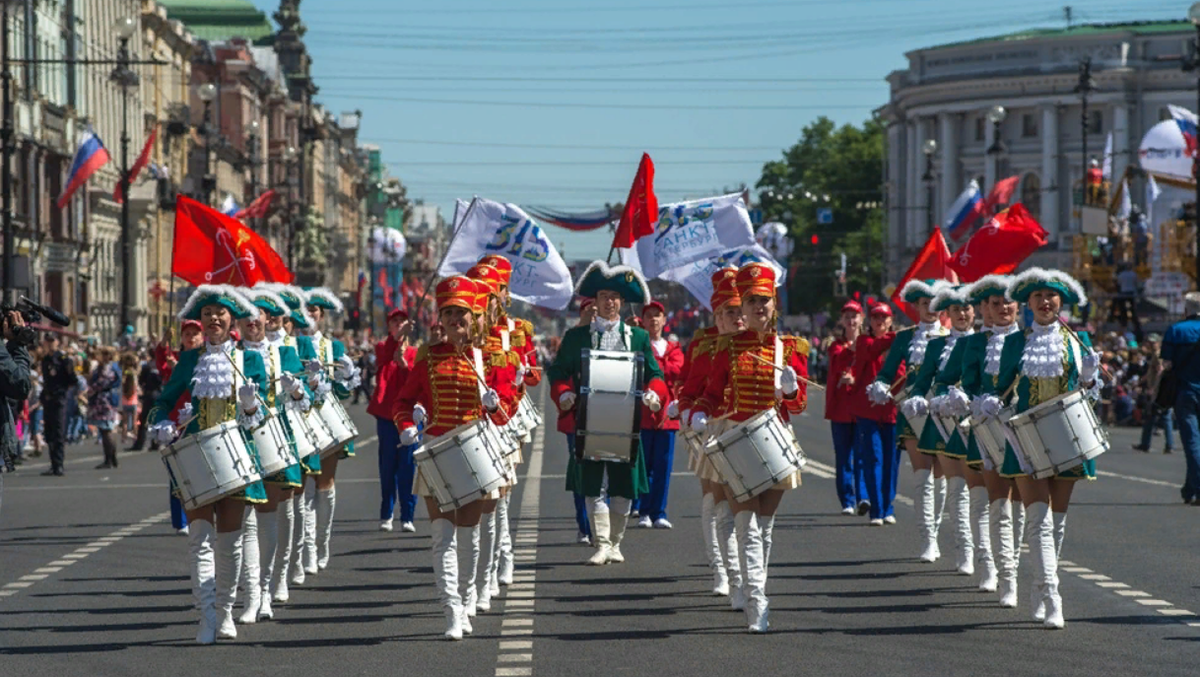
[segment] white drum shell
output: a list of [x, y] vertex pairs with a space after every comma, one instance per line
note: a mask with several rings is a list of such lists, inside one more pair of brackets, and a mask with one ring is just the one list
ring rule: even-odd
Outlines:
[[484, 418], [458, 427], [424, 444], [414, 452], [414, 459], [427, 485], [434, 494], [441, 510], [445, 511], [461, 507], [481, 498], [507, 484], [508, 465], [503, 459], [502, 450], [497, 446], [496, 437], [488, 428], [494, 429]]
[[774, 409], [769, 409], [728, 430], [706, 444], [704, 451], [732, 492], [734, 500], [745, 501], [769, 489], [797, 471], [804, 465], [803, 456], [794, 434]]
[[328, 431], [333, 441], [332, 446], [323, 448], [321, 454], [322, 458], [330, 455], [358, 436], [358, 430], [340, 402], [333, 394], [329, 393], [314, 409]]
[[587, 368], [587, 381], [580, 389], [586, 414], [586, 428], [577, 429], [577, 438], [583, 460], [631, 463], [634, 459], [636, 444], [641, 432], [634, 429], [642, 395], [638, 381], [638, 355], [632, 352], [591, 350], [586, 352]]
[[288, 439], [282, 419], [272, 410], [262, 424], [252, 431], [252, 436], [258, 456], [260, 472], [263, 477], [267, 477], [283, 470], [289, 466], [298, 463]]
[[[1003, 466], [1006, 451], [1005, 444], [1010, 441], [1011, 430], [1007, 430], [1006, 419], [1012, 415], [1012, 409], [1002, 410], [998, 417], [978, 417], [973, 415], [968, 419], [970, 428], [975, 434], [976, 441], [982, 453], [987, 455], [998, 472]], [[969, 424], [964, 420], [964, 426]]]
[[1012, 417], [1009, 423], [1020, 445], [1019, 451], [1024, 461], [1024, 469], [1036, 479], [1047, 478], [1079, 466], [1085, 461], [1096, 458], [1111, 448], [1107, 433], [1100, 424], [1090, 403], [1081, 391], [1073, 391], [1053, 398]]
[[320, 451], [317, 436], [309, 422], [309, 418], [307, 414], [298, 410], [285, 409], [284, 415], [291, 431], [298, 458], [302, 459]]
[[[954, 436], [959, 435], [959, 422], [956, 416], [933, 415], [932, 418], [937, 431], [942, 438], [946, 445], [950, 444]], [[967, 440], [964, 435], [962, 438], [964, 445]]]
[[191, 510], [211, 504], [242, 489], [246, 486], [263, 479], [246, 445], [236, 421], [229, 421], [177, 440], [163, 449], [162, 456], [176, 482], [181, 501], [186, 509]]

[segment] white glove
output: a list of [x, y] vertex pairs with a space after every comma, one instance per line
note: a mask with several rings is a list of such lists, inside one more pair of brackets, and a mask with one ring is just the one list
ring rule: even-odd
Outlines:
[[528, 371], [524, 365], [519, 365], [516, 371], [515, 377], [513, 382], [514, 386], [520, 386], [523, 382], [524, 377]]
[[258, 406], [257, 389], [253, 383], [247, 382], [238, 388], [238, 400], [243, 410], [248, 412], [256, 410]]
[[[189, 401], [182, 406], [178, 412], [176, 420], [180, 422], [187, 422], [195, 413], [192, 402]], [[169, 421], [165, 421], [162, 423], [170, 423]]]
[[642, 400], [646, 407], [649, 408], [652, 413], [657, 413], [662, 407], [661, 402], [658, 395], [652, 391], [646, 391], [643, 395]]
[[691, 410], [690, 409], [686, 410], [682, 410], [679, 417], [682, 425], [686, 426], [690, 425], [691, 414]]
[[414, 406], [412, 412], [412, 419], [415, 425], [423, 425], [427, 419], [427, 413], [424, 407], [419, 403]]
[[559, 409], [564, 412], [568, 411], [574, 407], [576, 400], [576, 396], [574, 392], [567, 391], [563, 393], [559, 398], [558, 403]]
[[680, 418], [680, 413], [678, 405], [678, 401], [671, 401], [667, 407], [667, 417], [673, 420], [676, 420]]
[[302, 382], [290, 373], [285, 372], [280, 376], [281, 385], [284, 391], [292, 395], [295, 395], [303, 389]]
[[314, 377], [322, 373], [323, 369], [320, 360], [315, 359], [309, 360], [305, 366], [306, 372], [309, 374], [310, 378]]
[[498, 409], [500, 404], [500, 399], [498, 394], [494, 389], [489, 389], [481, 396], [481, 403], [487, 411], [494, 411]]
[[887, 404], [891, 399], [891, 395], [887, 384], [880, 381], [875, 381], [867, 386], [866, 393], [870, 401], [874, 404], [880, 406]]
[[1080, 368], [1080, 380], [1084, 383], [1090, 383], [1094, 381], [1099, 372], [1100, 362], [1100, 355], [1094, 351], [1092, 351], [1082, 356]]
[[1001, 399], [993, 395], [984, 395], [974, 399], [974, 406], [977, 415], [983, 417], [996, 417], [999, 413], [1002, 407]]
[[944, 398], [944, 413], [956, 416], [964, 416], [970, 413], [970, 397], [962, 390], [956, 386], [951, 386]]
[[949, 415], [944, 409], [947, 403], [947, 396], [941, 395], [930, 399], [928, 406], [929, 412], [933, 415]]
[[415, 427], [407, 427], [401, 432], [400, 439], [401, 446], [411, 446], [417, 442], [418, 432]]
[[798, 389], [798, 376], [795, 370], [791, 367], [785, 367], [781, 373], [780, 382], [782, 390], [785, 396], [792, 396]]
[[153, 425], [150, 429], [151, 437], [153, 441], [161, 445], [167, 445], [174, 441], [177, 435], [177, 431], [174, 425], [168, 419]]
[[707, 418], [703, 412], [697, 412], [693, 414], [690, 424], [693, 431], [699, 434], [704, 434], [707, 424]]
[[904, 401], [901, 406], [901, 411], [906, 418], [911, 418], [923, 416], [927, 414], [929, 409], [928, 403], [925, 398], [918, 396], [914, 396]]

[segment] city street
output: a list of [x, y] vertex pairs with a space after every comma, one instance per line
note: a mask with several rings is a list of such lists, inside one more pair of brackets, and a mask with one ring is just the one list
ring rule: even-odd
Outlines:
[[[598, 568], [583, 566], [590, 549], [576, 544], [570, 495], [564, 492], [565, 438], [550, 428], [536, 435], [512, 503], [518, 578], [463, 642], [446, 642], [433, 582], [427, 523], [419, 519], [417, 534], [379, 532], [375, 425], [361, 406], [351, 410], [362, 432], [358, 457], [341, 465], [331, 566], [292, 591], [290, 603], [277, 607], [275, 621], [240, 627], [237, 641], [197, 647], [185, 539], [168, 525], [166, 478], [157, 453], [122, 454], [120, 470], [94, 470], [100, 446], [90, 443], [69, 448], [65, 478], [41, 477], [36, 462], [5, 478], [0, 539], [0, 670], [6, 676], [272, 674], [337, 676], [410, 674], [463, 675], [831, 675], [857, 673], [888, 675], [1191, 675], [1200, 638], [1200, 589], [1195, 522], [1200, 510], [1178, 500], [1183, 456], [1132, 452], [1133, 429], [1114, 432], [1113, 450], [1099, 460], [1100, 480], [1077, 487], [1067, 527], [1061, 574], [1067, 629], [1051, 632], [1029, 620], [1027, 566], [1023, 560], [1021, 608], [1006, 611], [967, 578], [955, 575], [950, 557], [932, 565], [917, 563], [909, 470], [902, 470], [896, 527], [871, 528], [865, 519], [839, 515], [829, 471], [833, 453], [817, 395], [812, 411], [797, 421], [797, 433], [811, 461], [802, 488], [787, 495], [776, 530], [770, 571], [771, 629], [767, 636], [747, 635], [743, 616], [712, 595], [698, 525], [699, 489], [679, 448], [669, 507], [674, 530], [630, 529], [623, 547], [627, 563]], [[942, 533], [943, 553], [951, 553], [949, 526]]]

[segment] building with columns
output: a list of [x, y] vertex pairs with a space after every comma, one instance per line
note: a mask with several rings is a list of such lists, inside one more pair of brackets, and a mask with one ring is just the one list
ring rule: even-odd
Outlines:
[[[1195, 75], [1181, 71], [1179, 59], [1196, 30], [1187, 22], [1076, 25], [1072, 28], [1037, 30], [915, 50], [906, 54], [908, 68], [889, 73], [890, 101], [879, 112], [887, 127], [884, 175], [887, 233], [885, 270], [888, 283], [896, 283], [931, 230], [945, 221], [947, 210], [973, 178], [986, 194], [999, 178], [1021, 176], [1011, 202], [1022, 202], [1049, 233], [1049, 244], [1031, 257], [1027, 264], [1067, 268], [1080, 226], [1075, 197], [1080, 191], [1086, 158], [1101, 159], [1109, 132], [1113, 137], [1113, 177], [1120, 177], [1135, 158], [1140, 139], [1154, 124], [1169, 118], [1168, 103], [1194, 108], [1196, 99]], [[1095, 89], [1090, 93], [1086, 131], [1079, 92], [1080, 62], [1090, 57]], [[1003, 122], [993, 126], [986, 114], [997, 104], [1007, 110]], [[1135, 203], [1144, 192], [1134, 188]], [[932, 138], [937, 148], [926, 148]]]

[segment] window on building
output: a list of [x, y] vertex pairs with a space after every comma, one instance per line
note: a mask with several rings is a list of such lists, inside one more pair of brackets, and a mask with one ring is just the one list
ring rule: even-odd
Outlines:
[[1033, 217], [1040, 220], [1040, 214], [1041, 192], [1040, 177], [1036, 173], [1030, 172], [1023, 177], [1021, 183], [1020, 200]]
[[1095, 110], [1089, 112], [1089, 117], [1088, 134], [1099, 134], [1103, 132], [1103, 111]]
[[978, 116], [975, 121], [975, 141], [982, 142], [986, 140], [986, 126], [987, 122], [984, 116]]
[[1034, 138], [1038, 136], [1038, 122], [1036, 114], [1030, 113], [1022, 114], [1022, 136], [1025, 138]]

